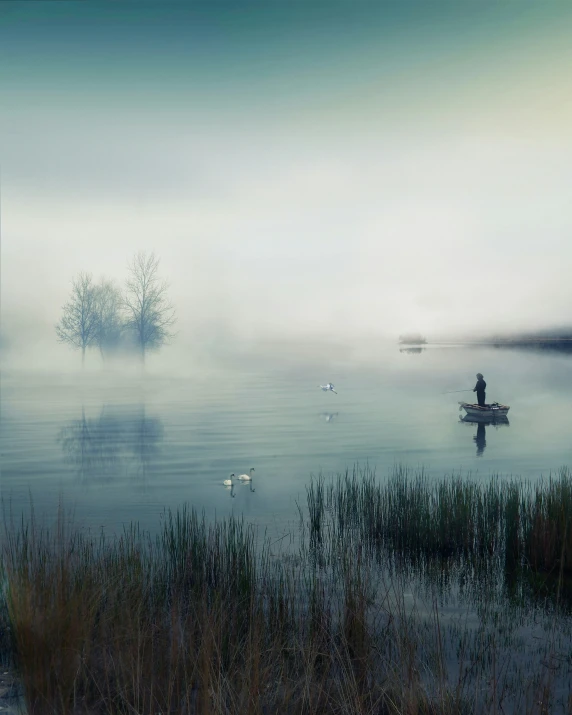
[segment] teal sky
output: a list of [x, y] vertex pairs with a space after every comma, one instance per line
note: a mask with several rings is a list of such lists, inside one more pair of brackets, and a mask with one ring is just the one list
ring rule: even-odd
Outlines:
[[[566, 321], [572, 301], [569, 194], [572, 178], [572, 2], [273, 2], [257, 3], [47, 2], [0, 2], [0, 157], [2, 176], [2, 308], [6, 331], [42, 323], [48, 341], [73, 274], [85, 269], [122, 281], [126, 262], [135, 249], [157, 250], [172, 284], [174, 297], [188, 314], [188, 332], [206, 324], [255, 336], [280, 331], [294, 336], [312, 331], [352, 335], [395, 334], [409, 329], [431, 332], [544, 325]], [[483, 280], [496, 287], [483, 295]], [[36, 290], [45, 296], [39, 309]]]
[[[221, 101], [239, 102], [244, 91], [249, 99], [279, 98], [284, 104], [298, 97], [323, 97], [349, 84], [357, 87], [385, 78], [388, 83], [412, 71], [421, 76], [430, 72], [433, 64], [451, 63], [459, 69], [477, 59], [480, 65], [494, 64], [516, 44], [530, 40], [528, 50], [535, 54], [534, 43], [548, 35], [561, 35], [572, 15], [569, 3], [484, 0], [480, 2], [325, 2], [205, 3], [105, 2], [32, 2], [5, 2], [0, 5], [0, 76], [3, 88], [22, 95], [29, 91], [52, 91], [69, 100], [68, 92], [77, 92], [95, 101], [98, 94], [111, 97], [119, 92], [121, 104], [170, 97], [182, 91], [181, 105], [193, 106], [193, 92]], [[237, 109], [248, 110], [244, 103]]]

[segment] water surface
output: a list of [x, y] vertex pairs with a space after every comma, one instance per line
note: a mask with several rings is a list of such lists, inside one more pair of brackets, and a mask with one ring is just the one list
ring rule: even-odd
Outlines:
[[[159, 523], [161, 510], [187, 502], [210, 516], [236, 513], [277, 533], [297, 514], [296, 503], [305, 504], [305, 487], [313, 474], [338, 472], [367, 461], [382, 478], [398, 463], [438, 476], [458, 472], [487, 480], [493, 473], [535, 479], [572, 463], [571, 419], [572, 389], [572, 359], [569, 355], [539, 351], [452, 346], [428, 347], [420, 352], [400, 352], [396, 345], [379, 349], [370, 347], [317, 361], [294, 353], [228, 361], [225, 365], [173, 376], [151, 370], [144, 376], [109, 369], [75, 374], [7, 372], [2, 375], [2, 498], [18, 514], [29, 507], [31, 497], [37, 514], [54, 517], [60, 497], [82, 524], [116, 530], [135, 518], [147, 528]], [[483, 373], [488, 384], [487, 401], [497, 400], [511, 406], [507, 425], [479, 425], [460, 421], [459, 399], [473, 399], [472, 392], [447, 394], [447, 390], [473, 388], [477, 370]], [[230, 473], [246, 473], [255, 467], [253, 485], [238, 483], [232, 493], [221, 484]], [[333, 381], [339, 394], [323, 393], [317, 386]]]

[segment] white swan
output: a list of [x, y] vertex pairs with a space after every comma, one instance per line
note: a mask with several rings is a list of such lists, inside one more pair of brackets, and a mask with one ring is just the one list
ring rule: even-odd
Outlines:
[[332, 383], [328, 383], [325, 385], [321, 385], [317, 386], [319, 387], [324, 391], [331, 391], [335, 393], [333, 394], [337, 394]]
[[252, 479], [252, 473], [255, 471], [254, 468], [252, 468], [250, 469], [250, 473], [249, 475], [245, 474], [242, 474], [238, 476], [238, 479], [242, 481], [251, 481]]
[[235, 476], [235, 474], [233, 472], [230, 476], [230, 478], [223, 481], [223, 485], [226, 486], [231, 486], [233, 485], [233, 481], [232, 480]]

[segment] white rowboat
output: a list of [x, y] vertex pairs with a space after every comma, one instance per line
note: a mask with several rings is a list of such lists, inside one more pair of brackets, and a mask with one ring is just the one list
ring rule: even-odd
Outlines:
[[503, 405], [498, 403], [494, 403], [489, 405], [481, 406], [477, 404], [471, 404], [464, 402], [459, 402], [461, 408], [465, 410], [467, 414], [472, 417], [494, 419], [500, 417], [506, 417], [510, 408], [509, 406]]

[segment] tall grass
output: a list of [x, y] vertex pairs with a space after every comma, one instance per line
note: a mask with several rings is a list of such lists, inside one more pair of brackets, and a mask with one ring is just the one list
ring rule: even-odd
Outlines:
[[[164, 512], [160, 533], [153, 538], [133, 524], [114, 540], [76, 529], [61, 509], [53, 529], [43, 529], [34, 518], [7, 526], [2, 554], [6, 614], [12, 655], [21, 676], [30, 715], [205, 713], [347, 713], [369, 715], [489, 712], [501, 702], [510, 679], [494, 673], [497, 614], [489, 611], [490, 624], [472, 630], [448, 629], [441, 622], [436, 599], [429, 618], [420, 618], [408, 601], [407, 578], [394, 567], [406, 560], [429, 571], [432, 563], [458, 558], [489, 560], [532, 569], [568, 568], [570, 481], [569, 473], [534, 487], [496, 480], [484, 485], [456, 478], [434, 483], [422, 474], [411, 476], [402, 471], [383, 484], [369, 470], [345, 474], [336, 481], [315, 480], [308, 486], [307, 520], [294, 559], [282, 558], [267, 540], [238, 518], [211, 523], [190, 508]], [[526, 675], [512, 691], [531, 693], [535, 682]], [[517, 712], [541, 712], [531, 696]], [[456, 676], [451, 677], [450, 647], [457, 651]]]
[[531, 567], [536, 570], [551, 571], [561, 571], [566, 574], [572, 574], [572, 474], [567, 470], [563, 470], [556, 478], [550, 478], [547, 482], [536, 485], [531, 499], [523, 505], [523, 519], [525, 526], [523, 537], [523, 548]]
[[387, 558], [406, 558], [412, 561], [424, 561], [428, 559], [458, 557], [477, 559], [481, 565], [497, 556], [509, 570], [526, 566], [536, 571], [572, 574], [572, 476], [567, 469], [562, 469], [558, 476], [533, 484], [512, 479], [507, 481], [494, 478], [485, 483], [454, 476], [432, 481], [422, 472], [413, 475], [400, 468], [385, 482], [378, 483], [372, 469], [355, 469], [328, 482], [321, 477], [312, 481], [307, 489], [309, 522], [308, 527], [314, 543], [320, 543], [326, 533], [333, 543], [356, 543]]
[[[271, 559], [268, 544], [256, 544], [254, 531], [237, 519], [209, 524], [193, 510], [165, 513], [163, 532], [154, 540], [131, 525], [118, 539], [110, 541], [71, 529], [62, 511], [54, 530], [41, 529], [34, 520], [7, 531], [3, 558], [7, 579], [7, 607], [12, 630], [14, 656], [23, 683], [30, 714], [59, 713], [240, 713], [395, 712], [392, 703], [403, 696], [387, 684], [392, 664], [375, 652], [368, 624], [371, 594], [366, 595], [368, 580], [365, 565], [354, 566], [346, 553], [337, 573], [342, 577], [335, 588], [316, 571], [284, 566]], [[409, 703], [421, 703], [412, 712], [435, 712], [430, 694], [418, 684], [410, 686]]]

